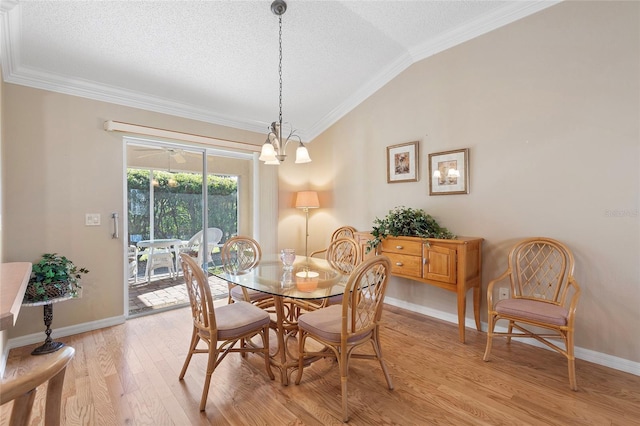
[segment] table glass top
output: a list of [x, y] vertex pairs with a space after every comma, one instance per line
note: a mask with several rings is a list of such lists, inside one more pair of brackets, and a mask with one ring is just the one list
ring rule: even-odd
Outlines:
[[232, 283], [251, 289], [275, 295], [298, 299], [319, 299], [343, 294], [349, 275], [343, 274], [332, 268], [326, 260], [302, 256], [296, 256], [292, 271], [285, 271], [282, 264], [277, 255], [265, 255], [256, 267], [248, 271], [237, 272], [225, 271], [223, 267], [218, 269], [212, 275]]

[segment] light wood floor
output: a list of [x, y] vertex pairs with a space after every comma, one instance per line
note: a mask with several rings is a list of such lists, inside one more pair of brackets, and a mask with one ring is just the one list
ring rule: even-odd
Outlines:
[[[559, 354], [515, 342], [508, 347], [504, 340], [495, 340], [491, 362], [482, 362], [486, 334], [467, 328], [467, 344], [458, 343], [458, 326], [385, 305], [382, 346], [395, 386], [393, 391], [388, 390], [378, 364], [363, 359], [351, 362], [349, 385], [350, 425], [390, 424], [410, 425], [640, 425], [640, 377], [583, 361], [577, 360], [578, 393], [569, 389], [565, 360]], [[187, 307], [150, 316], [135, 318], [122, 325], [59, 339], [76, 348], [76, 355], [67, 371], [63, 399], [63, 425], [325, 425], [341, 423], [339, 378], [335, 362], [323, 359], [306, 369], [301, 384], [285, 387], [277, 380], [269, 381], [259, 357], [251, 354], [243, 360], [238, 353], [229, 355], [214, 373], [206, 414], [198, 409], [207, 355], [194, 356], [184, 381], [177, 380], [190, 339], [190, 313]], [[11, 350], [6, 371], [7, 376], [22, 372], [32, 363], [43, 358], [30, 356], [33, 346]], [[32, 425], [41, 424], [42, 400], [38, 396]], [[7, 408], [5, 404], [0, 424], [7, 425]]]

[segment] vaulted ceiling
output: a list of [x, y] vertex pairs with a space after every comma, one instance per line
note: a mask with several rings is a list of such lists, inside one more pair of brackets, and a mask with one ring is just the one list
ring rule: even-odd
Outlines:
[[[6, 82], [65, 93], [265, 133], [269, 123], [278, 119], [278, 17], [271, 12], [269, 1], [25, 1], [4, 0], [0, 3], [2, 44], [1, 56], [3, 76]], [[488, 0], [414, 1], [324, 1], [290, 0], [283, 18], [283, 120], [290, 123], [306, 141], [313, 138], [413, 63], [555, 4], [557, 1], [492, 1]]]

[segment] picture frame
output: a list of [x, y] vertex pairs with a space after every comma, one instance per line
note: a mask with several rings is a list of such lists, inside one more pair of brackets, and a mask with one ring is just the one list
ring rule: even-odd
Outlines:
[[442, 195], [465, 194], [469, 194], [469, 148], [441, 152], [428, 154], [429, 168], [429, 195]]
[[419, 180], [419, 145], [418, 141], [394, 145], [387, 147], [387, 183], [416, 182]]

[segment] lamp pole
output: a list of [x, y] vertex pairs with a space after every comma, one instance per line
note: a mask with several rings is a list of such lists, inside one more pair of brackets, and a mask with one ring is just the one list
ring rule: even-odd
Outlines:
[[305, 217], [306, 217], [305, 236], [305, 257], [308, 257], [308, 239], [309, 235], [308, 226], [309, 213], [309, 209], [308, 207], [304, 207]]

